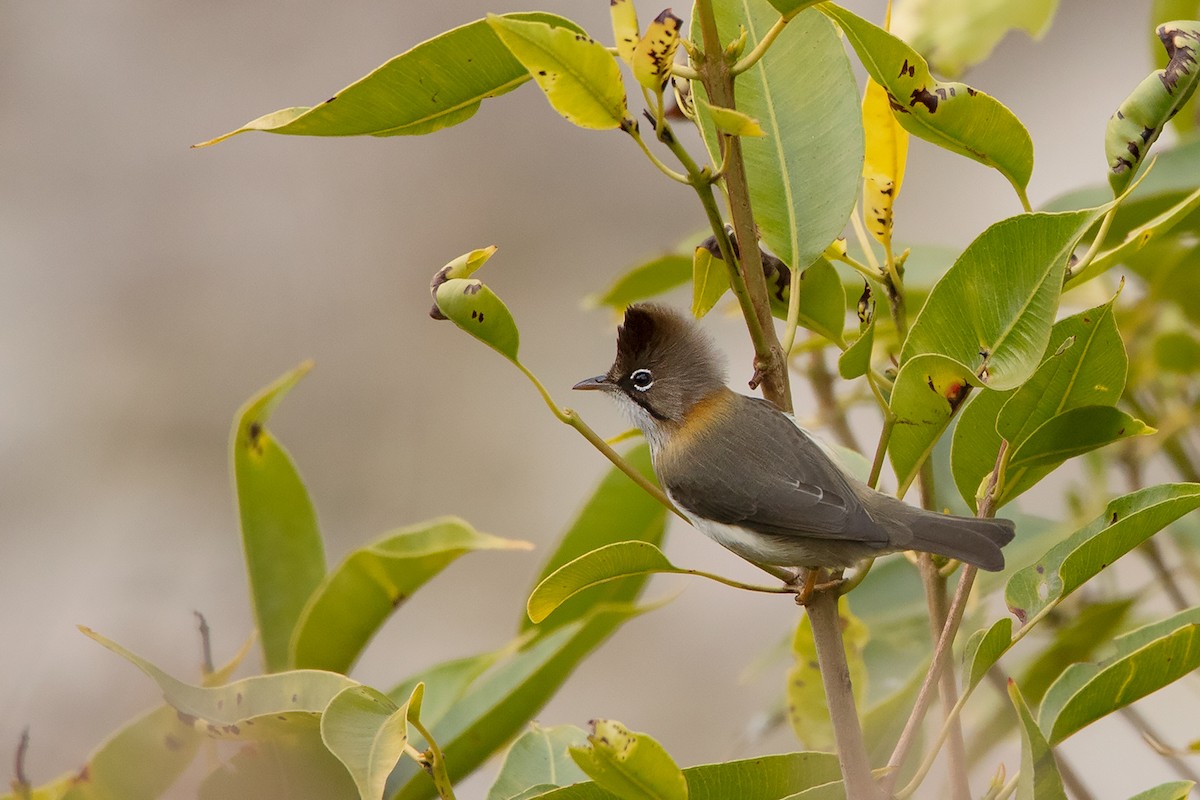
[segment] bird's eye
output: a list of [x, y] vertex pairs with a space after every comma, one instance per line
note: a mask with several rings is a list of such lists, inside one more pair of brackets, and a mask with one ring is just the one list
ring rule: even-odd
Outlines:
[[643, 368], [634, 371], [630, 376], [630, 380], [634, 388], [642, 392], [647, 391], [653, 384], [653, 377], [651, 371]]

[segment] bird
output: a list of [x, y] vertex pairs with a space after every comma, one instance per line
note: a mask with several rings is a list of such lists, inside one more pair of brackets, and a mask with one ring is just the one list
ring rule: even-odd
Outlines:
[[723, 358], [695, 321], [666, 306], [640, 302], [628, 307], [618, 329], [616, 358], [607, 373], [578, 382], [574, 390], [600, 390], [613, 398], [648, 442], [654, 471], [667, 496], [698, 530], [737, 555], [756, 564], [792, 569], [805, 576], [808, 593], [821, 569], [846, 569], [865, 559], [899, 551], [914, 550], [958, 560], [992, 572], [1004, 569], [1002, 547], [1015, 537], [1011, 520], [954, 516], [918, 508], [868, 486], [844, 471], [815, 438], [768, 400], [742, 395], [728, 388]]

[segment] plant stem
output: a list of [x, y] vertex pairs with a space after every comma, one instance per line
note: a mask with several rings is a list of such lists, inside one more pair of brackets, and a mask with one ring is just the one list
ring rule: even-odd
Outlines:
[[867, 485], [872, 488], [877, 488], [888, 445], [896, 419], [885, 406], [884, 413], [883, 426], [872, 465]]
[[628, 133], [634, 140], [646, 156], [657, 169], [669, 178], [674, 181], [685, 184], [692, 183], [688, 176], [679, 173], [673, 170], [660, 160], [649, 148], [641, 136], [637, 126], [633, 124], [627, 128]]
[[808, 378], [818, 405], [821, 422], [829, 425], [838, 441], [844, 446], [857, 452], [862, 452], [847, 418], [844, 408], [838, 402], [833, 390], [834, 380], [825, 360], [824, 350], [816, 350], [812, 352], [808, 372]]
[[[977, 567], [964, 564], [957, 588], [934, 652], [929, 671], [919, 691], [916, 702], [899, 740], [888, 763], [889, 773], [884, 782], [885, 794], [892, 794], [903, 762], [912, 746], [931, 699], [933, 686], [938, 680], [951, 651], [954, 639], [960, 627], [966, 604], [977, 573]], [[993, 517], [993, 504], [998, 486], [1001, 467], [1006, 460], [1008, 448], [1007, 441], [1002, 441], [988, 486], [979, 505], [978, 518]], [[941, 743], [949, 732], [948, 726], [943, 726], [943, 735], [938, 744], [931, 748], [922, 767], [926, 769], [936, 755]], [[900, 795], [907, 796], [917, 789], [924, 773], [920, 771]], [[947, 715], [949, 721], [961, 710], [965, 695]]]
[[[945, 724], [949, 726], [947, 755], [950, 787], [954, 800], [970, 800], [970, 790], [966, 765], [965, 747], [960, 719], [957, 715], [951, 717], [951, 713], [958, 701], [958, 689], [953, 670], [943, 669], [939, 683], [939, 694], [945, 717]], [[941, 576], [931, 554], [921, 553], [917, 563], [925, 589], [930, 618], [931, 634], [936, 645], [948, 617], [947, 580]]]
[[[720, 134], [725, 164], [724, 180], [731, 220], [739, 247], [740, 259], [731, 263], [731, 272], [740, 272], [750, 305], [743, 303], [743, 313], [754, 341], [756, 379], [760, 379], [764, 397], [786, 412], [793, 411], [785, 354], [776, 336], [750, 201], [749, 189], [739, 137]], [[700, 79], [712, 104], [735, 110], [733, 77], [721, 43], [711, 0], [696, 0], [694, 11], [700, 23], [705, 53], [699, 64]]]
[[430, 775], [441, 800], [455, 800], [455, 796], [442, 753], [435, 740], [418, 718], [410, 717], [407, 721], [414, 726], [425, 740], [428, 747], [427, 751], [419, 756], [418, 762]]
[[535, 374], [519, 361], [512, 361], [536, 388], [547, 406], [557, 419], [575, 429], [613, 464], [645, 491], [682, 519], [690, 522], [674, 505], [661, 489], [636, 469], [618, 453], [572, 409], [559, 407], [549, 392]]
[[807, 605], [823, 683], [834, 731], [834, 737], [847, 797], [851, 800], [874, 800], [881, 795], [872, 777], [860, 723], [854, 703], [851, 683], [843, 644], [836, 591], [823, 590], [815, 592]]

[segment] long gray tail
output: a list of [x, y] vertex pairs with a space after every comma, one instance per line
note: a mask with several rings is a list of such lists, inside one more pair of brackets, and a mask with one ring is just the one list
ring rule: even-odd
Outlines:
[[912, 532], [912, 549], [928, 552], [959, 560], [989, 571], [1000, 571], [1004, 569], [1005, 559], [1001, 549], [1015, 537], [1015, 525], [1010, 519], [984, 519], [938, 514], [924, 510], [921, 515], [911, 519], [909, 527]]
[[1005, 561], [1001, 548], [1015, 537], [1015, 525], [1010, 519], [983, 519], [942, 514], [917, 508], [888, 495], [867, 490], [870, 494], [861, 494], [873, 518], [889, 529], [896, 548], [922, 551], [956, 559], [988, 571], [1002, 571]]

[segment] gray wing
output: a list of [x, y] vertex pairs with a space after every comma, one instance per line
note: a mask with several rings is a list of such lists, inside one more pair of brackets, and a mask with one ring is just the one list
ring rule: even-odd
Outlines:
[[[870, 517], [847, 478], [816, 443], [770, 403], [738, 395], [737, 415], [714, 425], [698, 437], [694, 447], [704, 449], [703, 469], [688, 469], [685, 476], [671, 467], [679, 461], [666, 464], [659, 477], [677, 503], [696, 515], [727, 524], [737, 524], [759, 533], [857, 541], [882, 548], [889, 543], [888, 532]], [[754, 431], [753, 437], [739, 434], [746, 431]], [[697, 460], [694, 455], [686, 460], [695, 465]]]

